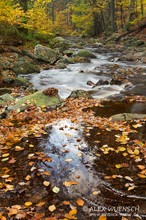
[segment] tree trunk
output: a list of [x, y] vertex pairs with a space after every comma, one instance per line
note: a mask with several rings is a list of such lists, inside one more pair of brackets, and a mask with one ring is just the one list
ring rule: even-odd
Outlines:
[[111, 19], [111, 24], [112, 30], [114, 33], [116, 29], [115, 20], [115, 1], [113, 0], [111, 0], [110, 3]]
[[28, 9], [28, 0], [19, 0], [19, 3], [25, 13]]

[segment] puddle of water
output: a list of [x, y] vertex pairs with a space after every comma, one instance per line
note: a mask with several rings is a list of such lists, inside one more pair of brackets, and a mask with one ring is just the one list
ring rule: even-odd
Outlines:
[[[61, 120], [49, 125], [48, 137], [37, 140], [33, 139], [28, 143], [24, 141], [20, 144], [26, 149], [21, 152], [16, 152], [10, 149], [10, 157], [14, 157], [17, 162], [11, 165], [9, 164], [0, 162], [2, 168], [7, 166], [11, 170], [9, 175], [14, 177], [14, 181], [11, 183], [15, 185], [15, 190], [3, 193], [0, 190], [0, 202], [1, 206], [8, 206], [16, 204], [24, 204], [25, 201], [31, 201], [36, 204], [41, 201], [46, 201], [46, 205], [40, 209], [45, 212], [49, 204], [55, 204], [60, 207], [62, 201], [67, 200], [76, 205], [76, 198], [83, 198], [85, 202], [85, 205], [79, 209], [77, 215], [78, 219], [87, 219], [91, 220], [97, 219], [98, 215], [105, 209], [116, 207], [115, 209], [120, 206], [125, 207], [129, 206], [130, 211], [124, 212], [126, 217], [129, 213], [130, 217], [134, 212], [131, 207], [137, 207], [139, 204], [139, 209], [138, 213], [141, 217], [146, 215], [145, 204], [146, 206], [146, 193], [145, 180], [137, 179], [137, 170], [136, 166], [140, 164], [129, 158], [111, 151], [108, 155], [101, 154], [100, 146], [106, 144], [114, 149], [119, 145], [115, 140], [115, 134], [119, 133], [114, 131], [109, 132], [98, 128], [90, 127], [86, 127], [83, 125], [73, 123], [69, 120]], [[126, 176], [130, 176], [133, 180], [136, 187], [133, 191], [127, 191], [125, 184], [129, 181], [124, 178]], [[120, 220], [121, 211], [114, 212], [106, 211], [110, 214], [108, 220], [113, 219]], [[115, 169], [115, 163], [128, 163], [129, 167], [121, 169], [122, 170]], [[108, 180], [104, 179], [105, 174], [106, 176], [113, 175], [121, 175], [124, 177]], [[75, 181], [78, 183], [69, 187], [64, 186], [65, 180], [66, 182]], [[25, 179], [28, 174], [31, 176], [30, 183], [26, 186], [27, 182]], [[56, 194], [51, 191], [56, 186], [61, 190]], [[44, 181], [50, 181], [50, 186], [46, 188], [43, 184]], [[27, 147], [30, 143], [35, 145], [35, 148]], [[39, 155], [44, 155], [45, 160], [39, 159]], [[49, 176], [42, 174], [45, 172], [50, 172]], [[35, 163], [31, 166], [28, 164], [33, 161]], [[46, 158], [51, 158], [49, 161], [45, 159]], [[144, 164], [144, 160], [139, 163]], [[113, 214], [117, 214], [116, 218]], [[132, 219], [135, 219], [134, 215]]]

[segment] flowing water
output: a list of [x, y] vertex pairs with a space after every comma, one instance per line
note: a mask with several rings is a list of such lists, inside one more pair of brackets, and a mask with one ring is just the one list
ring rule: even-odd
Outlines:
[[[66, 69], [57, 69], [45, 70], [39, 73], [40, 74], [35, 74], [30, 76], [30, 82], [34, 85], [34, 89], [41, 90], [51, 87], [56, 87], [59, 91], [59, 95], [63, 98], [68, 97], [73, 90], [79, 90], [81, 89], [89, 92], [95, 98], [99, 99], [117, 95], [121, 94], [123, 96], [130, 93], [140, 95], [146, 95], [146, 66], [139, 63], [135, 63], [114, 61], [118, 57], [120, 57], [120, 53], [98, 53], [92, 48], [86, 48], [92, 51], [96, 55], [96, 59], [91, 59], [91, 63], [85, 63], [69, 64]], [[126, 77], [127, 81], [123, 81], [120, 85], [116, 84], [110, 85], [104, 85], [104, 84], [93, 87], [88, 85], [87, 81], [91, 81], [96, 84], [100, 80], [105, 80], [109, 81], [113, 78], [113, 74], [118, 75], [117, 69], [127, 69], [132, 68], [134, 73], [128, 74]], [[138, 74], [135, 74], [138, 68], [143, 68], [140, 79]], [[112, 57], [116, 57], [115, 59]]]

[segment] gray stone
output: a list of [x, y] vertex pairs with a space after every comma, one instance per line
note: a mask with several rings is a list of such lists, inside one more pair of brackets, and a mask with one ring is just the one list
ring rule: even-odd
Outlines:
[[87, 50], [81, 49], [83, 50], [79, 50], [75, 55], [75, 56], [87, 58], [96, 58], [96, 56], [92, 53]]
[[37, 45], [36, 46], [34, 50], [34, 54], [36, 58], [36, 59], [47, 62], [51, 64], [54, 64], [60, 57], [60, 53], [57, 51], [45, 46], [43, 46], [39, 44]]
[[117, 114], [110, 117], [110, 120], [115, 121], [125, 121], [136, 120], [140, 119], [138, 120], [145, 119], [146, 119], [146, 114], [142, 114], [130, 113], [124, 113], [120, 114]]
[[87, 98], [91, 98], [91, 94], [90, 96], [89, 92], [82, 90], [74, 90], [76, 91], [72, 91], [68, 98], [78, 98], [82, 97]]
[[14, 73], [17, 74], [26, 74], [35, 73], [39, 73], [40, 71], [38, 67], [38, 66], [33, 63], [28, 59], [24, 58], [19, 58], [14, 64], [12, 70], [13, 68]]

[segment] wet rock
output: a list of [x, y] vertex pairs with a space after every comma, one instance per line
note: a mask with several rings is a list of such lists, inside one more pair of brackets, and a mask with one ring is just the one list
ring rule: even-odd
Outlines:
[[88, 82], [87, 80], [87, 85], [94, 87], [96, 84], [97, 83], [93, 83], [93, 82], [89, 80]]
[[108, 80], [104, 80], [100, 79], [95, 85], [94, 88], [96, 86], [105, 85], [109, 85], [109, 81]]
[[38, 44], [39, 45], [36, 45], [34, 50], [34, 54], [36, 58], [37, 59], [41, 61], [43, 61], [47, 62], [51, 64], [54, 64], [60, 57], [60, 53], [56, 50], [54, 50], [48, 47]]
[[14, 64], [12, 70], [13, 70], [15, 74], [26, 74], [35, 73], [39, 73], [40, 71], [40, 70], [37, 65], [35, 65], [31, 60], [21, 57], [23, 58], [19, 58]]
[[122, 78], [118, 77], [113, 77], [110, 82], [110, 85], [122, 85], [124, 83], [128, 82], [128, 81]]
[[96, 58], [96, 56], [92, 53], [87, 50], [81, 49], [83, 50], [79, 50], [77, 53], [76, 55], [75, 53], [75, 56], [87, 58]]
[[69, 57], [71, 57], [72, 56], [74, 52], [71, 50], [66, 50], [62, 53], [65, 55]]
[[22, 86], [26, 88], [28, 88], [30, 85], [29, 81], [25, 78], [21, 77], [15, 77], [14, 80], [14, 85], [17, 86]]
[[56, 64], [55, 69], [63, 69], [67, 68], [67, 65], [63, 63], [60, 62]]
[[82, 90], [74, 90], [76, 91], [72, 91], [68, 98], [81, 98], [79, 97], [91, 98], [91, 94], [90, 96], [89, 92]]
[[62, 37], [56, 37], [53, 41], [52, 45], [53, 43], [53, 49], [55, 47], [56, 48], [62, 53], [64, 53], [64, 51], [69, 49], [70, 46], [71, 48], [71, 43], [67, 40]]
[[[39, 91], [32, 94], [24, 97], [18, 100], [16, 104], [13, 106], [11, 106], [7, 109], [10, 110], [15, 110], [20, 109], [20, 111], [22, 106], [25, 110], [26, 109], [28, 105], [33, 104], [39, 107], [40, 106], [45, 106], [49, 107], [52, 106], [56, 106], [60, 104], [61, 102], [61, 100], [58, 94], [59, 93], [56, 93], [56, 89], [53, 90], [54, 92], [55, 90], [55, 94], [52, 94], [52, 90], [51, 88], [50, 89], [43, 91]], [[49, 93], [49, 91], [51, 91], [51, 93]], [[45, 92], [46, 91], [47, 91], [47, 93]]]
[[146, 114], [142, 114], [130, 113], [123, 113], [121, 114], [117, 114], [110, 117], [110, 120], [115, 121], [127, 121], [141, 119], [146, 119]]

